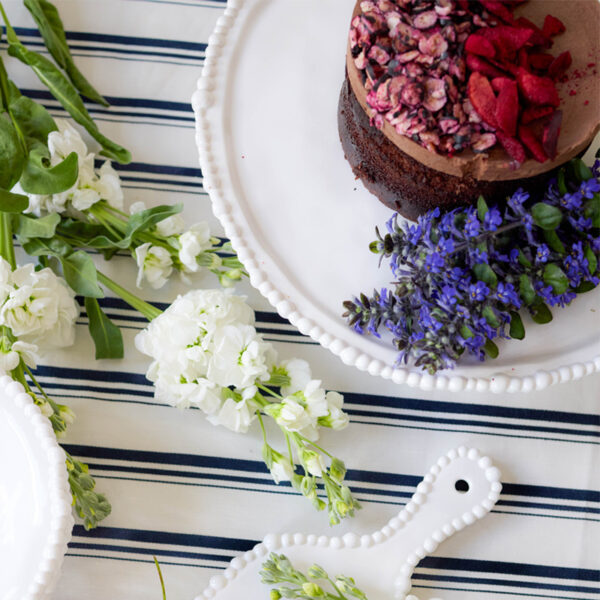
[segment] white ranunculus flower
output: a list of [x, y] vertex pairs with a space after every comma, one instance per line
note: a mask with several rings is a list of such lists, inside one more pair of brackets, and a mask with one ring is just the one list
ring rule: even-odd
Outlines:
[[166, 237], [181, 235], [185, 228], [185, 222], [183, 218], [180, 214], [175, 214], [161, 221], [156, 224], [156, 228], [159, 234]]
[[153, 246], [149, 242], [138, 246], [135, 250], [135, 256], [138, 268], [138, 274], [136, 282], [137, 287], [141, 287], [142, 280], [145, 278], [153, 289], [158, 289], [165, 285], [173, 269], [171, 256], [167, 249], [160, 246]]
[[290, 382], [289, 386], [281, 386], [281, 393], [283, 396], [290, 395], [294, 393], [305, 389], [306, 386], [312, 378], [310, 366], [307, 361], [301, 359], [293, 358], [294, 359], [282, 361], [281, 365], [286, 371], [290, 378]]
[[188, 231], [179, 236], [180, 249], [179, 252], [179, 257], [187, 272], [196, 272], [201, 268], [196, 259], [203, 252], [211, 247], [209, 226], [205, 221], [192, 226]]
[[208, 378], [224, 386], [246, 387], [258, 380], [264, 380], [268, 379], [269, 364], [266, 355], [271, 345], [264, 342], [253, 326], [249, 325], [228, 325], [217, 330], [213, 339], [214, 348], [208, 371]]
[[75, 332], [74, 325], [80, 309], [74, 299], [74, 294], [62, 279], [56, 276], [51, 269], [45, 268], [36, 272], [30, 263], [14, 270], [10, 275], [10, 282], [12, 289], [0, 308], [0, 324], [10, 327], [14, 335], [25, 341], [53, 347], [62, 347], [73, 344]]

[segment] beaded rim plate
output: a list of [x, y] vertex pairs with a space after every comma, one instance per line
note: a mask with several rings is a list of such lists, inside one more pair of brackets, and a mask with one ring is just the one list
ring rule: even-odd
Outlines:
[[[337, 100], [343, 79], [346, 36], [354, 0], [230, 0], [209, 40], [204, 69], [193, 98], [196, 121], [196, 138], [205, 187], [211, 198], [214, 212], [250, 275], [251, 282], [284, 318], [349, 364], [369, 373], [426, 390], [524, 392], [543, 389], [552, 384], [575, 380], [600, 370], [600, 337], [597, 332], [600, 309], [600, 288], [579, 297], [550, 324], [542, 326], [526, 321], [527, 338], [523, 341], [500, 342], [500, 358], [482, 363], [465, 360], [454, 370], [431, 375], [413, 366], [395, 366], [396, 354], [389, 338], [378, 339], [353, 333], [341, 316], [343, 300], [390, 284], [387, 268], [377, 269], [377, 258], [367, 251], [376, 226], [382, 227], [392, 214], [357, 182], [344, 158], [337, 130]], [[293, 28], [283, 26], [293, 21]]]
[[408, 596], [413, 572], [420, 560], [434, 552], [444, 540], [486, 516], [498, 500], [501, 491], [500, 472], [488, 457], [482, 456], [477, 449], [462, 446], [448, 452], [437, 460], [417, 487], [416, 492], [405, 507], [382, 528], [370, 534], [359, 535], [350, 532], [340, 537], [320, 536], [300, 533], [292, 534], [269, 534], [253, 549], [233, 559], [223, 573], [212, 578], [207, 588], [196, 599], [236, 600], [241, 597], [258, 598], [267, 595], [258, 572], [270, 552], [286, 555], [294, 566], [304, 572], [314, 563], [320, 564], [331, 576], [341, 574], [353, 577], [359, 587], [371, 599], [396, 597], [400, 600], [419, 600], [415, 595]]
[[73, 520], [64, 453], [58, 443], [47, 418], [43, 416], [23, 387], [3, 374], [0, 378], [0, 560], [2, 575], [0, 579], [0, 599], [5, 600], [40, 600], [48, 598], [57, 581], [71, 535]]

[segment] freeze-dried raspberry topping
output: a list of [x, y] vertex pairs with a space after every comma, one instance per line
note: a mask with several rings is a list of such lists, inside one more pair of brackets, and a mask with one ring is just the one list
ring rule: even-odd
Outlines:
[[523, 162], [528, 154], [542, 162], [555, 154], [562, 113], [557, 110], [559, 101], [554, 82], [562, 76], [572, 62], [568, 51], [556, 57], [546, 52], [552, 45], [551, 36], [564, 32], [564, 24], [548, 14], [541, 29], [523, 17], [516, 19], [511, 11], [519, 2], [448, 0], [362, 0], [359, 13], [353, 18], [350, 34], [351, 55], [367, 93], [366, 101], [373, 124], [380, 129], [386, 121], [401, 135], [406, 136], [431, 151], [450, 156], [468, 148], [475, 152], [487, 152], [498, 142], [516, 162]]

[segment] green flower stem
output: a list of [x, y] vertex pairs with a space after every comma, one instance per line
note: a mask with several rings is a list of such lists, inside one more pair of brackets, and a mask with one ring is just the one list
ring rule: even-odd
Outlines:
[[328, 452], [323, 448], [314, 442], [296, 432], [292, 435], [297, 439], [297, 445], [309, 445], [313, 447], [332, 459], [334, 458], [333, 455]]
[[[260, 389], [265, 392], [279, 400], [283, 400], [283, 397], [264, 385], [260, 384], [257, 384], [257, 388]], [[268, 401], [264, 400], [268, 403]]]
[[157, 556], [153, 556], [154, 561], [158, 574], [162, 591], [162, 594], [163, 600], [166, 600], [166, 592], [165, 585], [163, 577], [159, 563], [156, 557]]
[[0, 254], [10, 265], [13, 271], [16, 267], [16, 262], [13, 243], [13, 238], [11, 216], [9, 213], [2, 212], [0, 215]]
[[97, 271], [98, 279], [100, 282], [116, 294], [133, 308], [139, 312], [149, 321], [150, 321], [162, 314], [161, 310], [142, 300], [127, 290], [99, 271]]

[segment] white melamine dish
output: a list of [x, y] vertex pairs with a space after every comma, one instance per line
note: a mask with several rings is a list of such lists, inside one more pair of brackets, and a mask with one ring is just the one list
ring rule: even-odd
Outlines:
[[49, 597], [58, 577], [73, 525], [70, 496], [64, 453], [58, 444], [48, 420], [33, 403], [20, 384], [5, 376], [0, 376], [0, 600], [41, 600]]
[[193, 100], [196, 115], [197, 139], [205, 187], [213, 201], [213, 208], [250, 275], [252, 282], [284, 318], [350, 364], [370, 373], [423, 389], [438, 389], [507, 392], [538, 390], [551, 384], [573, 380], [600, 370], [600, 288], [581, 296], [567, 309], [556, 309], [554, 323], [540, 326], [528, 321], [526, 340], [500, 342], [500, 358], [482, 363], [464, 360], [457, 369], [432, 376], [412, 366], [395, 367], [396, 354], [388, 339], [364, 338], [348, 328], [342, 316], [342, 301], [389, 284], [392, 276], [387, 268], [377, 269], [378, 258], [370, 253], [367, 246], [375, 237], [375, 226], [382, 228], [391, 214], [354, 177], [342, 151], [337, 128], [337, 102], [344, 75], [345, 47], [353, 0], [231, 0], [210, 39], [205, 67]]

